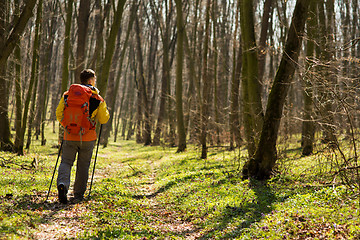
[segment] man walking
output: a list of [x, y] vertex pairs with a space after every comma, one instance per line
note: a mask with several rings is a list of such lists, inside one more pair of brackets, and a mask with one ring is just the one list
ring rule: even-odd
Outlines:
[[94, 71], [90, 69], [86, 69], [81, 72], [80, 76], [81, 84], [75, 84], [71, 85], [68, 91], [62, 97], [56, 110], [56, 115], [57, 119], [65, 129], [64, 134], [62, 157], [58, 172], [57, 186], [58, 190], [58, 197], [60, 202], [66, 204], [68, 201], [67, 194], [70, 184], [71, 169], [74, 163], [77, 154], [77, 162], [76, 175], [74, 185], [74, 197], [70, 200], [76, 202], [82, 201], [86, 190], [89, 173], [89, 169], [94, 146], [97, 137], [95, 127], [97, 121], [101, 124], [105, 124], [109, 118], [109, 114], [104, 99], [99, 95], [99, 91], [95, 86], [96, 80], [96, 76]]

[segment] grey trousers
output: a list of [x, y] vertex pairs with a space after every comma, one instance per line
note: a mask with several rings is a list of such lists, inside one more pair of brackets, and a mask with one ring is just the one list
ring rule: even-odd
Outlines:
[[76, 171], [76, 175], [74, 185], [74, 198], [83, 198], [86, 190], [89, 174], [89, 169], [91, 161], [95, 141], [68, 141], [64, 140], [63, 144], [62, 157], [60, 165], [58, 171], [57, 186], [60, 184], [64, 184], [67, 190], [68, 188], [69, 190], [70, 182], [71, 169], [75, 161], [76, 154], [78, 154]]

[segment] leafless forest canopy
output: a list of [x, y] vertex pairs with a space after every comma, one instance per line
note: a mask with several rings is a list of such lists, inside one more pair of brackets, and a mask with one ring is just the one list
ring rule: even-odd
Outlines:
[[23, 153], [23, 148], [31, 146], [31, 139], [40, 138], [46, 145], [45, 125], [52, 126], [54, 133], [59, 128], [55, 118], [55, 110], [62, 94], [72, 83], [79, 83], [79, 72], [85, 68], [93, 68], [97, 75], [97, 86], [107, 103], [111, 116], [109, 123], [105, 125], [102, 142], [105, 147], [110, 140], [135, 139], [140, 144], [177, 146], [179, 151], [184, 151], [190, 142], [201, 147], [201, 157], [206, 159], [208, 147], [223, 147], [229, 149], [245, 146], [251, 159], [255, 159], [256, 165], [251, 160], [245, 173], [267, 176], [263, 162], [270, 162], [265, 166], [272, 168], [277, 156], [276, 146], [287, 144], [293, 139], [306, 156], [326, 146], [338, 147], [343, 139], [349, 140], [352, 144], [355, 157], [360, 118], [359, 111], [360, 42], [359, 0], [191, 0], [145, 0], [139, 1], [107, 0], [10, 0], [0, 2], [0, 44], [1, 50], [0, 89], [1, 149]]

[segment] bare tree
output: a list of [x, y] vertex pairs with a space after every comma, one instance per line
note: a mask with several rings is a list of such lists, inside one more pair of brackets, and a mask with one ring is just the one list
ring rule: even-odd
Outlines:
[[176, 80], [176, 113], [177, 119], [178, 141], [178, 147], [177, 152], [183, 152], [186, 148], [186, 137], [184, 123], [183, 111], [182, 86], [183, 78], [182, 74], [183, 70], [184, 46], [183, 48], [184, 43], [185, 27], [183, 21], [183, 12], [182, 8], [183, 8], [181, 0], [175, 0], [176, 4], [177, 16], [177, 57]]
[[81, 72], [85, 67], [85, 51], [87, 39], [89, 17], [90, 13], [90, 0], [80, 0], [80, 3], [78, 13], [77, 24], [78, 22], [77, 43], [77, 48], [75, 77], [75, 81], [76, 83], [80, 83], [80, 79], [79, 77]]
[[302, 37], [301, 35], [304, 29], [308, 8], [309, 0], [297, 0], [284, 51], [274, 82], [272, 86], [267, 105], [260, 140], [255, 153], [254, 157], [250, 159], [243, 167], [243, 177], [254, 177], [258, 179], [266, 179], [270, 177], [277, 158], [276, 144], [281, 117], [286, 96], [288, 92], [295, 69], [295, 65], [297, 61], [302, 41]]
[[200, 140], [202, 148], [201, 157], [203, 159], [207, 158], [207, 138], [209, 111], [210, 89], [210, 80], [208, 76], [208, 50], [210, 34], [210, 12], [211, 0], [207, 0], [206, 9], [205, 32], [204, 46], [203, 57], [202, 74], [203, 86], [203, 90], [202, 94], [203, 98], [201, 116], [201, 133]]
[[[11, 26], [11, 34], [7, 37], [5, 31], [0, 31], [0, 95], [3, 96], [0, 100], [0, 122], [2, 123], [0, 126], [0, 150], [11, 151], [13, 148], [13, 144], [10, 138], [10, 127], [8, 115], [8, 98], [7, 83], [5, 78], [7, 62], [8, 58], [13, 51], [17, 43], [25, 28], [28, 21], [32, 15], [32, 11], [37, 1], [38, 0], [28, 0], [15, 26]], [[5, 16], [10, 13], [6, 12], [9, 9], [6, 7], [7, 1], [1, 1], [0, 6], [1, 11], [5, 13], [1, 16]], [[1, 18], [0, 21], [0, 29], [7, 29], [5, 19]]]

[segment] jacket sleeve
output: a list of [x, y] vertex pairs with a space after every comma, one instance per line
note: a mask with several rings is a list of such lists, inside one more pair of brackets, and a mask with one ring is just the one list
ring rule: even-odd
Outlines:
[[63, 119], [63, 114], [65, 106], [65, 104], [64, 97], [62, 97], [56, 109], [56, 116], [57, 120], [61, 123], [61, 122]]
[[109, 110], [108, 112], [107, 106], [105, 101], [101, 101], [98, 108], [95, 110], [94, 114], [96, 114], [96, 119], [100, 122], [98, 123], [103, 124], [107, 123], [110, 117]]

